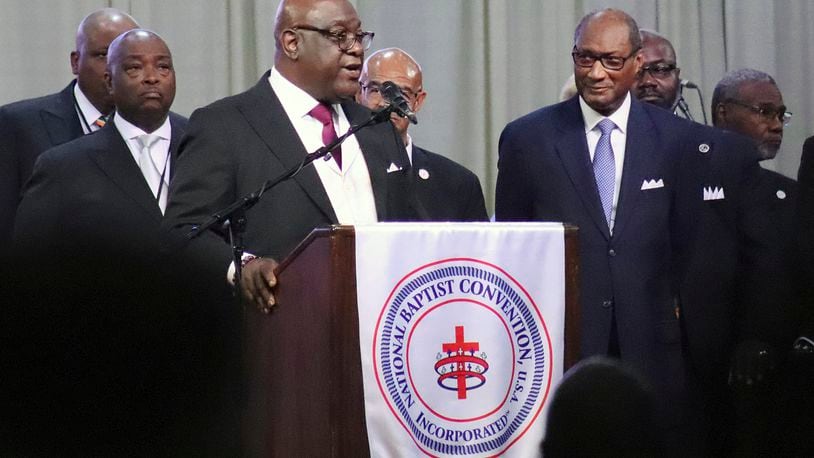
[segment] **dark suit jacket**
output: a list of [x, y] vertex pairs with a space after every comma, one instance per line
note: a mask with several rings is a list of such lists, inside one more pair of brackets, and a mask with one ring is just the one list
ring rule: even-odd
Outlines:
[[[538, 110], [508, 124], [501, 136], [496, 199], [496, 220], [541, 221], [564, 221], [579, 226], [580, 265], [581, 355], [607, 354], [612, 318], [616, 319], [621, 356], [643, 372], [667, 397], [683, 391], [682, 324], [688, 336], [687, 346], [693, 364], [704, 369], [714, 366], [721, 384], [721, 363], [725, 370], [740, 315], [733, 313], [744, 240], [758, 240], [763, 234], [745, 230], [750, 193], [759, 181], [756, 151], [752, 145], [716, 130], [682, 120], [663, 110], [632, 100], [629, 118], [625, 158], [613, 237], [608, 232], [593, 174], [579, 104], [576, 98]], [[704, 200], [704, 189], [724, 188], [724, 199]], [[645, 181], [662, 180], [663, 186], [641, 190]], [[753, 218], [765, 218], [756, 209]]]
[[478, 177], [473, 173], [459, 164], [445, 157], [413, 145], [412, 158], [412, 167], [414, 171], [415, 188], [419, 201], [427, 212], [430, 221], [488, 221], [482, 189]]
[[[14, 374], [2, 382], [13, 399], [0, 423], [9, 426], [14, 443], [0, 439], [0, 451], [7, 445], [25, 455], [34, 455], [207, 454], [233, 456], [240, 451], [232, 447], [238, 435], [234, 374], [239, 372], [239, 354], [231, 354], [237, 327], [233, 304], [191, 301], [164, 259], [157, 257], [162, 217], [159, 207], [127, 145], [112, 122], [102, 129], [41, 154], [20, 204], [15, 236], [23, 255], [2, 286], [6, 294], [0, 327], [12, 359], [3, 358], [3, 374]], [[170, 174], [177, 164], [177, 150], [187, 119], [171, 113], [172, 137]]]
[[776, 298], [771, 307], [756, 317], [761, 323], [756, 323], [750, 327], [764, 330], [765, 334], [755, 336], [769, 343], [783, 356], [792, 345], [800, 318], [800, 295], [803, 276], [799, 267], [803, 261], [801, 257], [797, 237], [798, 230], [797, 213], [799, 194], [797, 181], [775, 171], [761, 169], [762, 177], [760, 194], [769, 217], [765, 220], [769, 225], [765, 230], [769, 239], [778, 248], [779, 258], [766, 260], [767, 274], [772, 281], [764, 282], [763, 287], [773, 288], [762, 293]]
[[84, 134], [75, 108], [73, 95], [74, 81], [58, 93], [5, 105], [0, 110], [0, 253], [11, 238], [16, 210], [19, 203], [21, 191], [30, 176], [36, 160], [41, 153], [50, 148], [80, 137]]
[[[111, 121], [104, 129], [49, 150], [41, 155], [27, 184], [19, 207], [15, 229], [15, 244], [23, 251], [35, 250], [53, 254], [72, 255], [102, 250], [132, 250], [136, 253], [150, 252], [145, 246], [156, 246], [161, 228], [162, 215], [154, 197], [130, 151]], [[174, 175], [178, 146], [186, 125], [186, 118], [170, 112], [172, 135], [170, 150], [172, 157], [170, 175]]]
[[[192, 227], [207, 220], [210, 215], [248, 194], [259, 189], [265, 181], [276, 177], [301, 162], [307, 152], [268, 81], [268, 71], [254, 87], [243, 93], [220, 100], [193, 113], [185, 137], [182, 141], [176, 177], [171, 185], [166, 224], [180, 236]], [[282, 259], [315, 228], [328, 226], [338, 222], [326, 192], [314, 167], [306, 167], [292, 179], [266, 192], [257, 205], [247, 212], [248, 226], [245, 235], [245, 247], [248, 252]], [[415, 211], [410, 201], [409, 162], [403, 147], [389, 122], [360, 130], [356, 135], [369, 171], [379, 221], [393, 221], [414, 219]], [[232, 253], [223, 241], [210, 242], [195, 241], [188, 252], [195, 256], [222, 281]], [[361, 123], [369, 117], [370, 111], [354, 102], [346, 102], [342, 106], [351, 124]], [[400, 171], [388, 173], [391, 164], [401, 167]]]
[[801, 269], [803, 273], [802, 285], [804, 294], [802, 316], [799, 333], [808, 336], [814, 335], [814, 137], [810, 137], [805, 141], [802, 151], [801, 161], [798, 172], [799, 193], [798, 206], [798, 238], [800, 249]]

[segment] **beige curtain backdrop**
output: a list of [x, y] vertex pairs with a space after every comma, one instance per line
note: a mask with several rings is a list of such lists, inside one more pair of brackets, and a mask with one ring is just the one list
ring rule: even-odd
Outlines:
[[[609, 6], [625, 9], [644, 27], [655, 29], [669, 37], [675, 45], [682, 77], [701, 86], [708, 115], [713, 87], [726, 71], [749, 66], [773, 74], [794, 117], [786, 132], [781, 152], [768, 166], [795, 178], [803, 140], [814, 133], [814, 97], [807, 78], [814, 68], [814, 0], [354, 0], [365, 29], [377, 32], [371, 51], [393, 46], [405, 49], [422, 63], [428, 99], [411, 133], [417, 144], [461, 162], [481, 177], [490, 211], [492, 207], [499, 135], [507, 122], [536, 108], [556, 102], [561, 85], [572, 71], [570, 56], [573, 30], [580, 17], [588, 11]], [[162, 34], [173, 51], [179, 86], [174, 110], [187, 116], [196, 108], [250, 87], [271, 64], [274, 47], [272, 34], [273, 18], [279, 0], [0, 0], [0, 38], [5, 60], [0, 70], [0, 104], [51, 93], [63, 88], [71, 79], [68, 55], [73, 48], [76, 27], [83, 16], [99, 7], [114, 6], [132, 14], [143, 26]], [[685, 95], [697, 119], [701, 119], [700, 105], [694, 90]]]

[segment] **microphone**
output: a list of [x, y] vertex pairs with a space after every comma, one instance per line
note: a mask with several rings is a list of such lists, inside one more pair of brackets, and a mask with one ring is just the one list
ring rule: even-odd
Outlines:
[[396, 84], [391, 81], [386, 81], [380, 86], [380, 91], [383, 98], [399, 116], [407, 118], [413, 124], [417, 124], [417, 120], [415, 112], [411, 109], [400, 88]]
[[686, 80], [682, 79], [681, 81], [680, 79], [680, 84], [683, 88], [684, 87], [692, 89], [698, 89], [698, 86], [694, 83], [688, 80]]

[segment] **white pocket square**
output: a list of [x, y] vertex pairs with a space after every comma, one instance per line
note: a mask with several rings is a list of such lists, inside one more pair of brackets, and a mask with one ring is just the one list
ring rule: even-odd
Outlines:
[[647, 190], [660, 188], [664, 187], [663, 179], [659, 178], [661, 179], [656, 180], [654, 179], [648, 180], [644, 180], [641, 186], [641, 190]]
[[391, 173], [401, 171], [403, 168], [401, 166], [397, 166], [395, 163], [391, 163], [389, 167], [386, 171], [387, 173]]
[[717, 200], [721, 200], [725, 199], [724, 188], [715, 186], [717, 187], [703, 187], [703, 201]]

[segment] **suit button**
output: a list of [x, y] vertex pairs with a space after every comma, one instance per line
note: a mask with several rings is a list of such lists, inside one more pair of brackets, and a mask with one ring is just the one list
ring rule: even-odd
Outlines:
[[616, 253], [614, 249], [610, 249], [608, 252], [608, 255], [612, 257], [615, 257], [616, 255]]
[[613, 305], [613, 301], [609, 300], [606, 300], [602, 302], [602, 307], [605, 308], [609, 308]]

